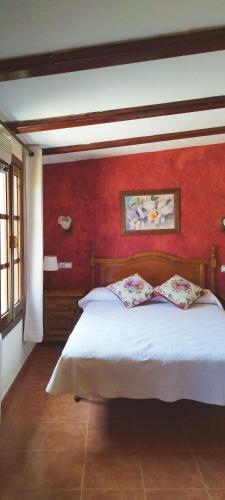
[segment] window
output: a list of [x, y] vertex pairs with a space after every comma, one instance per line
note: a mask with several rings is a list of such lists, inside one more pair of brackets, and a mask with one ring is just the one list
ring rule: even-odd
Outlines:
[[6, 326], [9, 330], [20, 316], [23, 310], [23, 216], [23, 198], [22, 177], [23, 171], [22, 164], [17, 158], [13, 157], [11, 165], [8, 169], [0, 171], [0, 292], [0, 322], [1, 332]]

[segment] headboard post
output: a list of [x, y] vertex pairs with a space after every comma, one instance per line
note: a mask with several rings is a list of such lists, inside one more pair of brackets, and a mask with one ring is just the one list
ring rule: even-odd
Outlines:
[[90, 261], [91, 269], [91, 288], [94, 288], [95, 286], [95, 248], [93, 245], [91, 248], [91, 257]]
[[215, 269], [217, 264], [216, 259], [216, 251], [215, 246], [212, 246], [211, 251], [211, 256], [210, 263], [211, 273], [210, 282], [211, 290], [214, 294], [216, 292], [215, 279]]

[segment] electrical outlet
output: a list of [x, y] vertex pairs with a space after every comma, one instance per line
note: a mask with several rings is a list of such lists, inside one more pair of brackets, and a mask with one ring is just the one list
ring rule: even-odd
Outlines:
[[221, 267], [221, 272], [225, 272], [225, 265], [222, 264]]
[[59, 262], [59, 269], [72, 269], [72, 262]]

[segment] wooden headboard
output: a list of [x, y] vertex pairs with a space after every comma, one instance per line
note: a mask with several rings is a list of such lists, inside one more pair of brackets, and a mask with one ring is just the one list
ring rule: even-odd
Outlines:
[[[112, 259], [96, 258], [94, 246], [91, 252], [91, 284], [93, 289], [96, 285], [105, 286], [116, 281], [138, 272], [145, 280], [156, 286], [171, 278], [174, 274], [178, 274], [185, 278], [206, 289], [206, 272], [208, 267], [210, 270], [210, 288], [214, 294], [216, 290], [215, 279], [216, 258], [215, 247], [212, 247], [209, 259], [197, 260], [190, 260], [165, 253], [152, 251], [148, 252], [135, 254], [124, 258]], [[96, 267], [99, 266], [100, 273], [98, 282], [96, 280]]]

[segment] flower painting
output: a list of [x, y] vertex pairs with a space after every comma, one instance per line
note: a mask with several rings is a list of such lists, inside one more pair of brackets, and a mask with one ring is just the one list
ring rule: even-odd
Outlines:
[[121, 192], [121, 199], [122, 227], [122, 234], [136, 234], [140, 233], [144, 234], [153, 233], [174, 233], [179, 232], [180, 228], [179, 205], [179, 197], [180, 193], [179, 189], [165, 189], [167, 190], [131, 192]]

